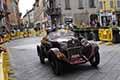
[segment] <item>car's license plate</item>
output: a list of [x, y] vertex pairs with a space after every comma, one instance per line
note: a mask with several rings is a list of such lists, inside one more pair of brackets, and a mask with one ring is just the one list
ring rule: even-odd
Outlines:
[[74, 55], [72, 55], [72, 58], [80, 57], [80, 55], [78, 54]]

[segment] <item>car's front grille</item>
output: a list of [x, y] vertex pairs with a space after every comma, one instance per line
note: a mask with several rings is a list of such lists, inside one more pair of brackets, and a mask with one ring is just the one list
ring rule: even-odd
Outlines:
[[82, 46], [81, 46], [79, 41], [77, 40], [72, 40], [68, 42], [67, 52], [68, 58], [72, 59], [70, 58], [74, 55], [75, 55], [83, 53], [82, 52]]
[[81, 46], [79, 46], [75, 47], [67, 48], [68, 53], [76, 54], [80, 53], [81, 50]]

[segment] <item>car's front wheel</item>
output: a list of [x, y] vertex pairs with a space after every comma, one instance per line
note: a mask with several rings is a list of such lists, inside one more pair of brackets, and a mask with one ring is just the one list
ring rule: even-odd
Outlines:
[[100, 56], [99, 51], [97, 51], [94, 56], [90, 59], [90, 62], [92, 66], [97, 67], [100, 62]]
[[42, 64], [45, 64], [45, 58], [43, 54], [44, 54], [44, 53], [40, 46], [37, 46], [37, 50], [40, 61]]
[[50, 63], [53, 71], [55, 73], [53, 74], [60, 75], [63, 73], [63, 65], [61, 61], [60, 61], [55, 57], [51, 56]]

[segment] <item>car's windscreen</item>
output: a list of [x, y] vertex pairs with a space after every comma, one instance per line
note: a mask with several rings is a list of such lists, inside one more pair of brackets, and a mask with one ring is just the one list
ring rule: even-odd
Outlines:
[[63, 31], [65, 30], [61, 31], [63, 30], [59, 31], [51, 32], [48, 36], [49, 39], [52, 40], [57, 38], [61, 38], [72, 37], [74, 36], [74, 32], [70, 31]]

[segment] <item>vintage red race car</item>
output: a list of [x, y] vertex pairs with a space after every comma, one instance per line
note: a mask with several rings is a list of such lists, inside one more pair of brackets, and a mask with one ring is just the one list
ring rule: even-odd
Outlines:
[[69, 30], [63, 30], [62, 28], [62, 30], [51, 32], [41, 40], [41, 46], [37, 45], [37, 49], [38, 55], [42, 64], [46, 63], [45, 62], [45, 58], [48, 58], [48, 60], [50, 63], [54, 72], [54, 73], [58, 75], [62, 73], [63, 71], [64, 64], [72, 64], [70, 65], [78, 64], [82, 64], [88, 62], [90, 62], [92, 66], [98, 67], [96, 66], [100, 63], [99, 46], [95, 43], [91, 43], [87, 41], [89, 40], [87, 40], [82, 37], [75, 36], [75, 33]]

